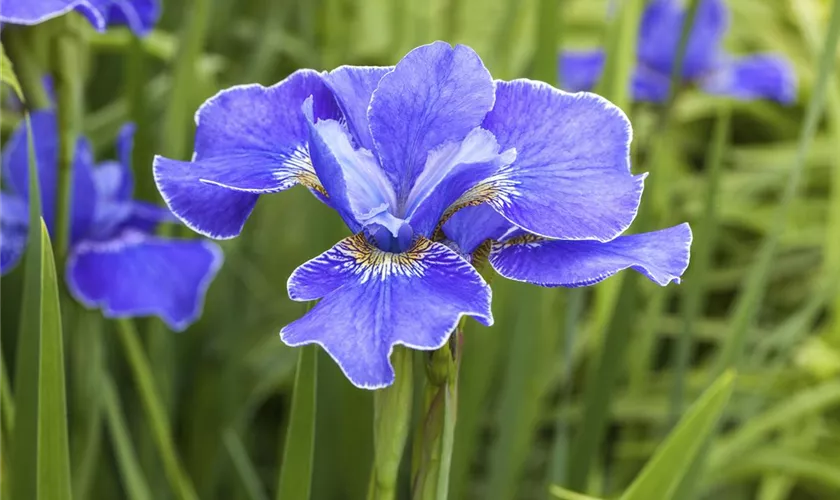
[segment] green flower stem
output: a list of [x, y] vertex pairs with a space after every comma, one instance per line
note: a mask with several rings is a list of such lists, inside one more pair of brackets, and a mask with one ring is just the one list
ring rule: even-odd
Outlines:
[[413, 395], [412, 351], [404, 347], [396, 346], [391, 357], [395, 372], [395, 381], [391, 386], [374, 392], [374, 465], [368, 496], [369, 500], [394, 500], [396, 496], [396, 486], [398, 473], [406, 442], [411, 418], [411, 410]]
[[190, 480], [183, 468], [175, 447], [168, 417], [157, 390], [149, 361], [144, 351], [133, 322], [127, 319], [117, 320], [119, 338], [130, 367], [148, 421], [165, 471], [176, 497], [181, 500], [197, 500], [197, 496]]
[[455, 333], [458, 343], [455, 356], [448, 344], [432, 353], [426, 367], [425, 403], [423, 417], [420, 422], [415, 443], [418, 448], [416, 472], [413, 476], [413, 488], [412, 499], [417, 500], [444, 500], [448, 499], [449, 480], [454, 440], [454, 432], [457, 414], [457, 391], [458, 371], [460, 363], [460, 341], [462, 337], [462, 330], [460, 325]]
[[44, 73], [32, 51], [28, 45], [25, 32], [10, 28], [5, 41], [5, 46], [14, 65], [15, 72], [23, 92], [27, 107], [31, 109], [45, 109], [51, 106], [50, 98], [43, 85], [42, 78]]
[[70, 238], [70, 218], [72, 198], [72, 169], [77, 139], [80, 133], [83, 108], [82, 68], [82, 43], [81, 32], [77, 23], [80, 19], [72, 14], [59, 19], [58, 31], [54, 39], [53, 53], [55, 57], [53, 63], [57, 103], [59, 135], [59, 150], [58, 201], [56, 207], [56, 238], [54, 246], [57, 262], [61, 265], [65, 260]]

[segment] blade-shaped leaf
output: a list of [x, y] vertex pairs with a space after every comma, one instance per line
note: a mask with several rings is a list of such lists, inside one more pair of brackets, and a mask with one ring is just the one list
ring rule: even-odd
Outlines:
[[0, 81], [8, 84], [16, 94], [19, 99], [23, 102], [23, 93], [12, 64], [6, 54], [2, 44], [0, 44]]
[[686, 413], [664, 443], [659, 447], [654, 455], [631, 485], [622, 496], [620, 500], [647, 500], [651, 499], [666, 500], [672, 499], [682, 479], [692, 464], [698, 457], [708, 436], [715, 430], [719, 418], [732, 393], [735, 377], [733, 372], [727, 371], [716, 380]]
[[41, 330], [38, 399], [37, 481], [38, 499], [68, 500], [72, 497], [71, 492], [69, 448], [67, 429], [67, 409], [66, 405], [63, 342], [56, 267], [46, 226], [42, 220], [40, 225], [41, 235]]
[[296, 372], [291, 410], [282, 459], [276, 499], [293, 499], [308, 500], [311, 491], [313, 454], [314, 449], [317, 378], [317, 346], [306, 346], [301, 348]]

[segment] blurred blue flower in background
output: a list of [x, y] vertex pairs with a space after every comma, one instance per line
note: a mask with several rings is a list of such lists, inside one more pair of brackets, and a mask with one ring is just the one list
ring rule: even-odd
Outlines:
[[486, 325], [492, 324], [490, 287], [470, 263], [471, 254], [484, 240], [494, 240], [490, 262], [504, 276], [549, 286], [578, 286], [596, 282], [624, 268], [634, 267], [661, 285], [678, 279], [687, 266], [691, 234], [686, 224], [654, 233], [617, 238], [636, 217], [645, 175], [631, 175], [629, 162], [630, 124], [622, 111], [594, 94], [568, 94], [538, 81], [494, 81], [476, 53], [467, 47], [438, 42], [412, 50], [394, 67], [342, 67], [330, 72], [298, 71], [273, 87], [246, 84], [220, 92], [198, 109], [194, 158], [191, 162], [155, 158], [156, 184], [173, 212], [194, 230], [216, 239], [238, 236], [260, 194], [279, 192], [301, 183], [339, 214], [354, 234], [294, 271], [287, 284], [291, 299], [300, 301], [321, 300], [309, 313], [280, 331], [288, 345], [319, 344], [335, 359], [351, 382], [364, 389], [388, 386], [395, 377], [388, 357], [395, 344], [428, 351], [443, 346], [463, 315], [469, 315]]
[[[134, 126], [126, 124], [120, 132], [117, 147], [120, 161], [107, 161], [95, 166], [89, 142], [85, 139], [78, 140], [73, 168], [73, 185], [71, 219], [71, 247], [66, 266], [66, 278], [70, 292], [78, 301], [91, 308], [101, 308], [105, 316], [116, 318], [155, 315], [161, 317], [173, 330], [183, 330], [200, 316], [205, 293], [222, 263], [222, 254], [217, 245], [207, 241], [162, 239], [153, 235], [159, 223], [177, 221], [167, 209], [145, 202], [132, 200], [133, 181], [130, 163]], [[17, 264], [25, 249], [28, 227], [28, 165], [29, 157], [26, 127], [22, 122], [5, 145], [2, 158], [4, 189], [0, 194], [0, 270], [4, 275]], [[53, 232], [56, 217], [58, 145], [56, 114], [51, 111], [37, 111], [30, 114], [42, 200], [42, 214], [48, 229]]]
[[[770, 99], [789, 104], [795, 99], [796, 87], [794, 73], [787, 60], [780, 56], [769, 54], [735, 57], [722, 50], [721, 43], [729, 22], [729, 15], [723, 0], [700, 0], [688, 41], [682, 67], [682, 81], [694, 84], [711, 94], [727, 95], [739, 99]], [[680, 37], [687, 12], [676, 0], [654, 0], [648, 4], [641, 21], [638, 40], [637, 64], [632, 81], [632, 93], [635, 100], [642, 101], [662, 102], [668, 99], [671, 72], [676, 62]], [[559, 64], [560, 78], [564, 89], [571, 91], [592, 90], [601, 76], [604, 64], [604, 53], [600, 50], [590, 51], [567, 51], [561, 54]]]
[[85, 16], [98, 31], [105, 31], [108, 26], [119, 25], [128, 26], [138, 37], [148, 34], [157, 22], [161, 12], [160, 0], [3, 0], [0, 10], [0, 22], [12, 24], [33, 25], [41, 23], [74, 10]]

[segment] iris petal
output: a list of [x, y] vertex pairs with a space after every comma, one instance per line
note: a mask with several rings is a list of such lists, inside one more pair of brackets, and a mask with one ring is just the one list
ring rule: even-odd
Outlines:
[[105, 317], [116, 318], [158, 315], [174, 330], [183, 330], [200, 316], [206, 290], [222, 263], [222, 253], [216, 245], [206, 241], [166, 240], [134, 232], [126, 232], [120, 238], [103, 242], [85, 242], [77, 246], [70, 255], [67, 266], [68, 286], [74, 298], [90, 308], [102, 308]]
[[28, 205], [22, 197], [5, 193], [0, 193], [0, 274], [5, 274], [16, 266], [23, 254], [26, 246], [28, 226]]
[[159, 19], [161, 10], [159, 0], [90, 0], [92, 4], [97, 5], [100, 11], [104, 13], [108, 25], [122, 25], [127, 26], [138, 36], [145, 36], [150, 32]]
[[566, 93], [543, 83], [526, 80], [517, 80], [510, 82], [497, 82], [496, 105], [482, 125], [492, 132], [502, 148], [516, 148], [516, 161], [463, 196], [459, 203], [465, 205], [487, 202], [507, 219], [531, 233], [553, 238], [570, 240], [585, 239], [609, 241], [625, 230], [634, 219], [641, 197], [644, 175], [634, 176], [630, 173], [629, 147], [632, 133], [629, 121], [621, 110], [597, 95], [586, 93]]
[[[73, 173], [73, 190], [70, 202], [72, 206], [71, 215], [71, 242], [76, 243], [87, 235], [95, 221], [98, 201], [97, 190], [94, 175], [94, 162], [92, 148], [88, 140], [81, 137], [77, 142], [74, 154]], [[57, 170], [58, 165], [52, 165], [53, 170]]]
[[97, 30], [104, 31], [106, 27], [106, 20], [104, 14], [94, 5], [95, 1], [87, 0], [4, 0], [0, 17], [0, 22], [13, 24], [30, 25], [39, 24], [53, 18], [63, 15], [71, 10], [76, 9], [86, 17]]
[[791, 103], [795, 98], [796, 91], [795, 74], [788, 61], [779, 56], [768, 54], [759, 54], [725, 61], [719, 68], [701, 81], [702, 88], [710, 93], [726, 95], [739, 99], [746, 100], [767, 98], [784, 103]]
[[3, 240], [0, 246], [0, 275], [4, 275], [15, 267], [19, 262], [25, 250], [27, 239], [27, 228], [18, 226], [9, 226], [5, 225], [0, 225], [0, 236]]
[[314, 189], [322, 189], [311, 165], [307, 145], [309, 131], [300, 107], [306, 98], [314, 96], [314, 119], [337, 119], [340, 113], [330, 91], [324, 84], [319, 74], [310, 70], [300, 70], [275, 86], [246, 85], [225, 90], [205, 102], [196, 114], [197, 132], [194, 158], [191, 163], [156, 157], [154, 166], [156, 183], [165, 200], [174, 213], [197, 232], [216, 238], [229, 238], [238, 235], [260, 194], [282, 191], [297, 184], [303, 184]]
[[443, 230], [446, 237], [457, 245], [459, 251], [465, 254], [471, 254], [487, 239], [498, 240], [515, 226], [488, 205], [488, 203], [475, 206], [469, 206], [460, 210], [450, 217], [443, 226]]
[[395, 211], [396, 200], [393, 188], [371, 152], [363, 148], [355, 149], [347, 130], [337, 120], [321, 120], [316, 123], [310, 122], [310, 149], [313, 167], [329, 198], [328, 202], [342, 217], [353, 233], [360, 231], [372, 216]]
[[[687, 14], [686, 10], [676, 0], [653, 0], [645, 9], [640, 26], [638, 50], [638, 59], [640, 64], [665, 75], [669, 75], [676, 59], [683, 23]], [[694, 21], [683, 60], [683, 77], [690, 80], [708, 71], [712, 66], [720, 48], [721, 40], [728, 26], [728, 12], [721, 0], [701, 0]]]
[[599, 49], [590, 51], [563, 51], [559, 59], [559, 80], [563, 89], [572, 92], [585, 91], [589, 91], [593, 90], [601, 76], [604, 67], [605, 59], [604, 51]]
[[502, 168], [513, 163], [516, 157], [516, 151], [512, 148], [502, 152], [493, 134], [483, 128], [475, 128], [461, 143], [448, 143], [430, 152], [423, 170], [417, 179], [410, 193], [405, 207], [406, 217], [413, 229], [419, 234], [430, 237], [447, 209], [469, 190], [484, 180], [494, 175]]
[[302, 265], [290, 277], [288, 285], [290, 298], [302, 301], [324, 298], [302, 318], [286, 326], [281, 332], [282, 339], [289, 345], [319, 344], [334, 358], [350, 381], [358, 387], [373, 389], [386, 386], [393, 382], [394, 372], [388, 358], [395, 344], [423, 350], [431, 350], [443, 346], [463, 315], [470, 315], [487, 325], [492, 323], [490, 288], [471, 266], [445, 245], [420, 238], [408, 252], [396, 255], [378, 250], [361, 235], [347, 238], [320, 256]]
[[622, 236], [608, 242], [547, 240], [529, 235], [518, 237], [506, 242], [494, 243], [490, 256], [490, 263], [499, 274], [510, 279], [551, 287], [559, 286], [577, 287], [595, 284], [624, 269], [631, 268], [641, 273], [654, 282], [663, 286], [673, 281], [677, 283], [688, 266], [690, 245], [692, 236], [687, 223], [666, 229], [648, 233]]
[[412, 50], [397, 65], [393, 71], [384, 75], [372, 97], [368, 114], [372, 135], [382, 167], [393, 184], [400, 204], [404, 203], [416, 179], [420, 176], [430, 151], [445, 143], [461, 142], [471, 130], [477, 127], [494, 103], [493, 83], [489, 73], [476, 53], [470, 48], [459, 45], [454, 48], [444, 42], [436, 42]]
[[[55, 212], [55, 202], [57, 194], [57, 176], [58, 148], [57, 125], [55, 112], [42, 110], [30, 113], [30, 123], [32, 128], [33, 140], [42, 200], [42, 213], [48, 228], [54, 228]], [[28, 196], [28, 172], [29, 150], [27, 136], [27, 128], [25, 122], [21, 122], [15, 130], [3, 148], [2, 161], [3, 178], [6, 188], [26, 200]]]
[[332, 91], [341, 109], [354, 138], [358, 145], [372, 152], [374, 147], [367, 115], [372, 95], [384, 75], [393, 70], [393, 66], [381, 67], [342, 66], [323, 75], [324, 82]]

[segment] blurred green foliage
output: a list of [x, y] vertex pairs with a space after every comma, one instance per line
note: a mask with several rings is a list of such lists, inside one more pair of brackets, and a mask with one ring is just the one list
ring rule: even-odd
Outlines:
[[[708, 459], [695, 480], [697, 498], [776, 500], [840, 498], [840, 118], [840, 56], [837, 52], [819, 127], [802, 165], [802, 183], [790, 206], [786, 225], [777, 215], [779, 200], [795, 164], [800, 130], [812, 93], [832, 2], [828, 0], [728, 0], [734, 20], [725, 44], [735, 53], [775, 51], [791, 59], [800, 83], [797, 104], [786, 108], [770, 102], [733, 102], [687, 89], [676, 95], [665, 129], [656, 105], [623, 104], [634, 125], [634, 172], [651, 171], [643, 209], [659, 227], [689, 220], [709, 250], [681, 285], [662, 289], [640, 280], [621, 301], [622, 276], [586, 290], [543, 289], [494, 278], [494, 328], [466, 323], [450, 499], [549, 499], [549, 486], [581, 483], [587, 495], [616, 498], [628, 487], [670, 430], [683, 405], [674, 405], [675, 386], [686, 406], [708, 388], [723, 348], [735, 334], [744, 340], [736, 386], [717, 433], [703, 452]], [[210, 291], [202, 320], [181, 335], [168, 332], [154, 319], [125, 324], [99, 323], [63, 296], [70, 450], [74, 496], [78, 499], [143, 498], [260, 499], [276, 497], [299, 352], [281, 344], [279, 328], [304, 313], [304, 306], [288, 299], [284, 286], [291, 271], [347, 234], [341, 220], [302, 188], [281, 195], [262, 197], [241, 238], [222, 243], [227, 261]], [[223, 87], [245, 83], [273, 84], [297, 68], [329, 69], [342, 64], [393, 64], [412, 47], [437, 39], [473, 46], [496, 78], [555, 78], [554, 54], [562, 48], [605, 46], [619, 22], [609, 18], [608, 0], [164, 0], [164, 16], [155, 32], [139, 41], [120, 28], [101, 35], [86, 29], [80, 73], [86, 83], [83, 127], [102, 159], [110, 154], [119, 125], [128, 120], [139, 124], [134, 161], [139, 196], [158, 200], [151, 174], [152, 156], [161, 153], [188, 160], [192, 147], [192, 115], [202, 101]], [[325, 355], [317, 367], [315, 434], [312, 500], [365, 499], [373, 456], [373, 397], [352, 386]], [[2, 377], [15, 372], [24, 266], [2, 279]], [[597, 417], [606, 423], [596, 441], [575, 445], [585, 422], [589, 387], [603, 358], [616, 378]], [[767, 238], [778, 240], [760, 287], [763, 295], [753, 321], [735, 321], [735, 303]], [[23, 385], [2, 383], [3, 424], [2, 479], [9, 478], [10, 388]], [[133, 336], [145, 342], [146, 355], [131, 360], [124, 345]], [[679, 367], [676, 344], [690, 330], [687, 370]], [[21, 117], [3, 109], [2, 132], [7, 135]], [[138, 381], [137, 362], [148, 369], [145, 389]], [[158, 458], [172, 441], [179, 457]], [[148, 390], [162, 396], [149, 410]], [[38, 48], [37, 26], [31, 40]]]

